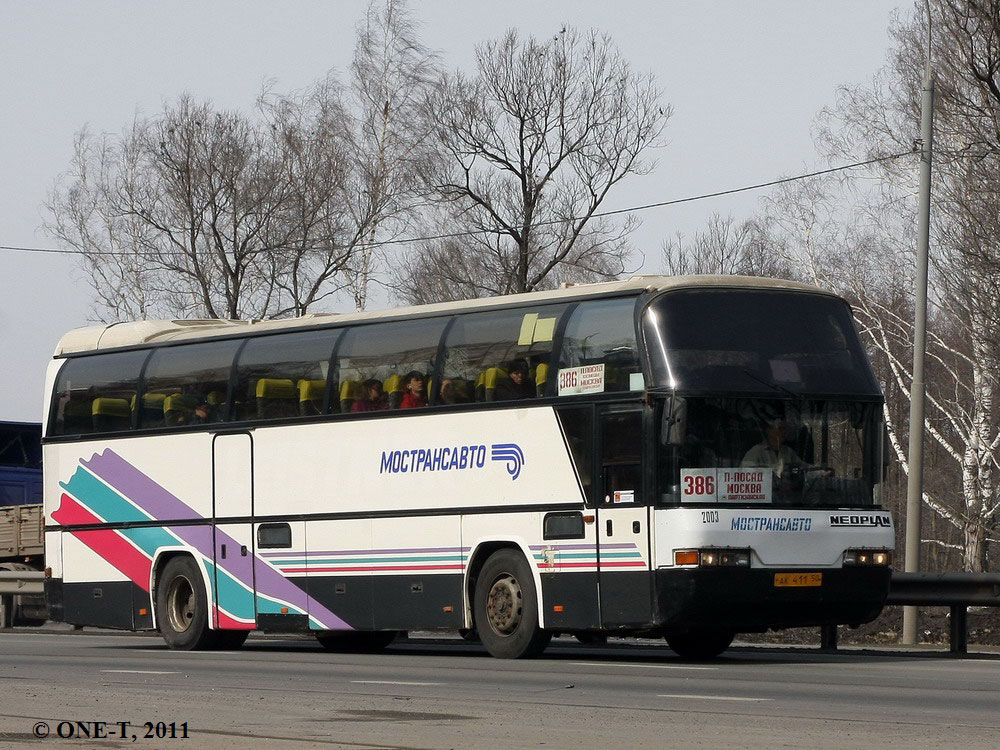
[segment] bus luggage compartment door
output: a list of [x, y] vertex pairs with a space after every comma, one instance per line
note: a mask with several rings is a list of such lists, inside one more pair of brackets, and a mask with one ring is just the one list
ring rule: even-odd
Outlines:
[[213, 618], [215, 627], [226, 629], [255, 629], [256, 619], [254, 572], [254, 540], [251, 520], [253, 513], [253, 445], [250, 433], [215, 435], [213, 442], [214, 575], [213, 579], [214, 597]]
[[606, 628], [649, 625], [652, 614], [649, 544], [649, 508], [643, 492], [642, 451], [642, 411], [633, 408], [626, 410], [609, 410], [600, 415], [599, 452], [601, 486], [597, 506], [597, 536], [601, 623]]

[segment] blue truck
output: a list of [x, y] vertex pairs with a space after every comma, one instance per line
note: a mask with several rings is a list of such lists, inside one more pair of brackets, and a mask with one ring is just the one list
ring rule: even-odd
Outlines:
[[[42, 491], [41, 425], [36, 423], [0, 421], [0, 571], [16, 572], [42, 570], [44, 547]], [[0, 627], [16, 624], [39, 624], [47, 618], [44, 597], [36, 595], [18, 595], [0, 592]]]

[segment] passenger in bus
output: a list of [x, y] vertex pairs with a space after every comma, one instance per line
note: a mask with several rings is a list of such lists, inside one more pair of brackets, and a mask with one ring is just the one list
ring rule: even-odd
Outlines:
[[196, 405], [190, 421], [191, 424], [206, 424], [216, 421], [214, 417], [212, 407], [208, 402], [203, 400]]
[[534, 398], [536, 394], [535, 384], [530, 376], [529, 367], [527, 361], [523, 359], [515, 359], [507, 366], [508, 378], [498, 380], [494, 393], [494, 400], [498, 401], [505, 400], [516, 400]]
[[418, 371], [410, 371], [404, 376], [405, 390], [400, 405], [400, 409], [417, 408], [427, 406], [427, 398], [425, 392], [425, 380], [423, 374]]
[[441, 404], [449, 404], [464, 403], [467, 399], [460, 398], [460, 384], [454, 379], [443, 379], [439, 393], [439, 399]]
[[362, 384], [362, 391], [363, 397], [354, 401], [351, 410], [353, 412], [363, 412], [387, 410], [389, 407], [387, 399], [383, 391], [383, 383], [377, 379], [367, 379]]

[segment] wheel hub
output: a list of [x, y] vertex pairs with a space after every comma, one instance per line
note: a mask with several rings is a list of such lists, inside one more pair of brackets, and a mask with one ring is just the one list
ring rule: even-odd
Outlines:
[[520, 585], [511, 575], [505, 575], [494, 582], [487, 597], [487, 614], [490, 625], [496, 633], [506, 636], [512, 634], [517, 628], [522, 618], [523, 606], [523, 597]]
[[189, 580], [181, 575], [171, 581], [167, 596], [167, 615], [171, 628], [178, 633], [186, 631], [192, 624], [196, 606], [194, 589]]

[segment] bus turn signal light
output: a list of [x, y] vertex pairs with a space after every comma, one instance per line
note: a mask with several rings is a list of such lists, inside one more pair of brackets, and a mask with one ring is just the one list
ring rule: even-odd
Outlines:
[[715, 567], [750, 567], [751, 549], [712, 549], [688, 550], [675, 550], [674, 555], [675, 565], [682, 566]]
[[675, 565], [698, 565], [699, 561], [699, 552], [695, 550], [687, 550], [683, 551], [675, 551], [674, 556]]

